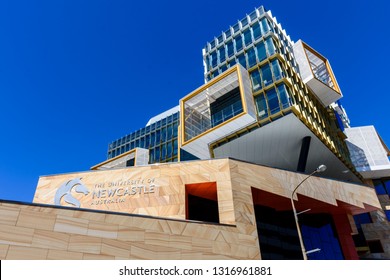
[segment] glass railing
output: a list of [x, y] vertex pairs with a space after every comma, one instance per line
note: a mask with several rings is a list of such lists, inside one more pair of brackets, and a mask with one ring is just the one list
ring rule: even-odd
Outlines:
[[241, 100], [239, 100], [226, 107], [222, 110], [212, 115], [212, 127], [214, 127], [222, 123], [243, 112], [243, 109]]

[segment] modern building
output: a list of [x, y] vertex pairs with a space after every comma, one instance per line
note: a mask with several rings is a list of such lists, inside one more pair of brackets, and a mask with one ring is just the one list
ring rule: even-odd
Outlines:
[[[252, 259], [358, 259], [359, 255], [354, 242], [367, 242], [362, 219], [383, 208], [373, 188], [351, 154], [347, 140], [348, 117], [340, 102], [342, 93], [327, 58], [301, 40], [293, 42], [271, 12], [260, 7], [208, 42], [203, 49], [203, 59], [205, 84], [185, 95], [178, 101], [179, 105], [150, 119], [146, 126], [109, 144], [107, 160], [92, 167], [91, 171], [40, 177], [33, 205], [16, 205], [10, 202], [1, 202], [0, 209], [7, 212], [9, 241], [5, 258], [17, 258], [38, 249], [47, 258], [73, 257], [78, 258]], [[40, 214], [32, 217], [25, 211], [29, 207], [47, 216], [47, 227], [39, 228]], [[27, 232], [22, 243], [17, 241], [19, 227], [25, 227]], [[326, 171], [315, 176], [312, 172], [320, 165], [327, 165]], [[293, 212], [294, 201], [299, 214], [299, 226], [294, 222], [297, 217]], [[50, 248], [49, 240], [57, 240], [57, 248]], [[301, 186], [295, 194], [294, 188]]]

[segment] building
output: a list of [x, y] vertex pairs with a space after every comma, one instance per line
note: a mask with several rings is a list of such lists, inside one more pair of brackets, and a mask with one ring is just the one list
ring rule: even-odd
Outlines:
[[[40, 249], [43, 258], [101, 258], [224, 259], [302, 259], [304, 255], [299, 244], [303, 242], [307, 251], [317, 251], [307, 256], [311, 259], [359, 259], [352, 235], [358, 235], [363, 225], [354, 216], [362, 217], [382, 208], [373, 187], [364, 184], [365, 176], [351, 158], [345, 127], [349, 127], [349, 119], [339, 101], [342, 94], [328, 59], [301, 40], [293, 42], [271, 12], [260, 7], [207, 43], [203, 50], [205, 84], [180, 99], [179, 105], [150, 119], [146, 126], [109, 144], [108, 160], [92, 167], [91, 171], [40, 177], [33, 205], [16, 205], [10, 202], [2, 202], [1, 206], [8, 216], [6, 229], [9, 240], [5, 258], [16, 258]], [[42, 215], [31, 216], [25, 209], [29, 207], [46, 215], [48, 225], [43, 229], [38, 225]], [[291, 204], [295, 199], [303, 238], [298, 235]], [[311, 176], [313, 171], [323, 163], [328, 169], [320, 176]], [[57, 249], [50, 247], [48, 240], [62, 239]], [[20, 226], [27, 229], [23, 241], [18, 243]], [[294, 194], [293, 190], [306, 179], [307, 183]]]

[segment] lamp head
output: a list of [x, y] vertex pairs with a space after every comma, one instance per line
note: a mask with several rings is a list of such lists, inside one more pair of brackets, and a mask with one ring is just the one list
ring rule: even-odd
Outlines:
[[323, 172], [327, 169], [326, 165], [325, 165], [321, 164], [323, 165], [318, 166], [316, 170], [318, 172]]

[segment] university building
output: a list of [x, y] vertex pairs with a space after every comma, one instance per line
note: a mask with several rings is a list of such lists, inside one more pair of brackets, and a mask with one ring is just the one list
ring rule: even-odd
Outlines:
[[150, 119], [146, 126], [109, 144], [107, 160], [94, 166], [88, 171], [40, 177], [32, 205], [7, 201], [1, 201], [0, 258], [9, 259], [29, 258], [52, 259], [331, 259], [390, 258], [389, 225], [390, 163], [389, 150], [373, 127], [351, 127], [346, 113], [340, 102], [343, 95], [327, 58], [302, 40], [293, 42], [271, 12], [260, 7], [208, 42], [203, 49], [204, 85], [183, 96], [176, 106]]

